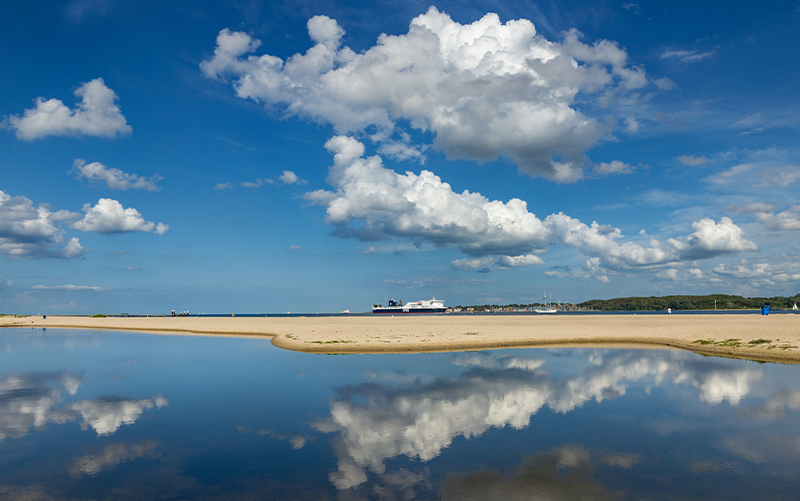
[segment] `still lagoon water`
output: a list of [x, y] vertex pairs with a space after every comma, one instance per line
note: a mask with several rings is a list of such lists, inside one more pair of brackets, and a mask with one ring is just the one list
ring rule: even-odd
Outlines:
[[0, 499], [18, 500], [128, 499], [132, 500], [315, 499], [795, 499], [800, 491], [800, 367], [702, 356], [683, 351], [612, 349], [523, 349], [406, 355], [310, 355], [279, 350], [263, 339], [179, 336], [82, 330], [6, 329], [0, 331]]

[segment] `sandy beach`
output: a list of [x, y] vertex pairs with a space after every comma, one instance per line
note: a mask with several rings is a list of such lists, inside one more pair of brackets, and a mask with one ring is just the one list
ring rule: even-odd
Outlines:
[[533, 315], [517, 316], [493, 315], [379, 316], [283, 317], [131, 317], [123, 318], [53, 317], [0, 317], [0, 327], [31, 327], [108, 329], [179, 334], [258, 336], [270, 338], [275, 346], [289, 350], [314, 353], [393, 353], [472, 350], [517, 347], [623, 345], [645, 347], [664, 347], [686, 349], [700, 353], [763, 360], [800, 363], [800, 315], [789, 314], [775, 315], [686, 315], [648, 314], [644, 315]]

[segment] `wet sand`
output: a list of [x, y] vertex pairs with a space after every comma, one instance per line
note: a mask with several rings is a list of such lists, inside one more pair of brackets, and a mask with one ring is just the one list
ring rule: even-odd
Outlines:
[[61, 317], [0, 317], [0, 327], [33, 327], [111, 329], [160, 333], [245, 336], [261, 336], [270, 338], [275, 346], [289, 350], [314, 353], [396, 353], [490, 349], [507, 347], [608, 346], [668, 347], [686, 349], [700, 353], [762, 360], [800, 363], [800, 314], [776, 314], [765, 316], [754, 313], [745, 315], [718, 314], [686, 315], [651, 314], [641, 315], [473, 315], [393, 316], [273, 317], [137, 317], [115, 318]]

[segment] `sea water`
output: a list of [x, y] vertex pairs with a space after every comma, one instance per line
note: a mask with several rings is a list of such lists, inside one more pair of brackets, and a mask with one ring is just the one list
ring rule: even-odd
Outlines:
[[800, 493], [800, 366], [706, 357], [685, 351], [613, 349], [522, 349], [405, 355], [311, 355], [279, 350], [266, 339], [49, 329], [0, 329], [0, 499], [208, 499], [790, 499]]

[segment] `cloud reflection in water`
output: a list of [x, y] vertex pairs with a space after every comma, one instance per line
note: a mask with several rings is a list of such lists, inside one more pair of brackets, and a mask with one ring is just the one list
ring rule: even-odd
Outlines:
[[[549, 451], [526, 456], [513, 475], [506, 476], [495, 470], [485, 470], [464, 474], [453, 474], [448, 476], [441, 489], [443, 500], [480, 499], [492, 500], [533, 499], [580, 499], [603, 500], [620, 499], [610, 493], [596, 481], [593, 474], [598, 461], [590, 456], [590, 452], [580, 446], [566, 445]], [[601, 460], [605, 464], [613, 467], [618, 465]]]
[[141, 415], [145, 411], [154, 407], [161, 408], [169, 403], [163, 396], [157, 396], [152, 400], [148, 399], [136, 400], [110, 397], [81, 401], [70, 405], [69, 409], [81, 415], [83, 419], [81, 429], [93, 428], [99, 436], [109, 435], [118, 430], [123, 424], [128, 425], [133, 424]]
[[421, 380], [399, 388], [376, 382], [339, 388], [340, 397], [331, 403], [331, 416], [311, 424], [319, 432], [335, 434], [332, 441], [338, 469], [328, 477], [339, 490], [354, 487], [367, 482], [367, 469], [379, 474], [385, 474], [384, 461], [402, 455], [425, 462], [434, 458], [458, 436], [469, 438], [480, 436], [491, 428], [511, 427], [520, 430], [528, 425], [532, 416], [545, 406], [558, 413], [567, 413], [594, 399], [597, 403], [626, 394], [629, 383], [649, 378], [656, 387], [668, 379], [675, 384], [697, 387], [700, 401], [713, 405], [726, 401], [733, 406], [737, 406], [764, 372], [759, 368], [743, 368], [710, 361], [697, 362], [693, 354], [678, 352], [658, 355], [640, 351], [613, 351], [607, 356], [598, 351], [590, 357], [590, 365], [579, 375], [559, 378], [549, 376], [544, 360], [481, 353], [459, 354], [451, 359], [455, 365], [469, 368], [456, 379]]
[[162, 407], [168, 405], [167, 399], [160, 395], [150, 399], [137, 400], [113, 397], [85, 400], [72, 403], [65, 408], [57, 408], [62, 404], [61, 387], [70, 395], [75, 395], [84, 380], [75, 373], [58, 372], [56, 373], [7, 373], [0, 380], [0, 442], [5, 438], [20, 438], [25, 436], [31, 427], [39, 428], [51, 423], [60, 424], [82, 418], [81, 429], [93, 428], [99, 436], [113, 434], [121, 425], [134, 423], [145, 410]]
[[140, 458], [147, 457], [154, 459], [161, 457], [161, 453], [158, 450], [159, 445], [158, 441], [149, 440], [144, 442], [132, 444], [120, 443], [111, 444], [105, 447], [102, 454], [88, 454], [76, 459], [70, 469], [70, 473], [74, 476], [89, 475], [95, 475], [103, 471], [111, 469], [122, 463], [132, 461]]

